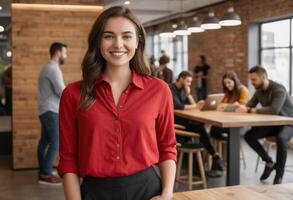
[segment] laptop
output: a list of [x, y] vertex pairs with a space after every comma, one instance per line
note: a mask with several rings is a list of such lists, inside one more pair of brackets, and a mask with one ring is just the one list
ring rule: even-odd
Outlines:
[[201, 107], [201, 111], [205, 111], [216, 110], [219, 104], [221, 103], [224, 96], [224, 94], [222, 93], [217, 93], [219, 94], [214, 94], [208, 95], [207, 99], [206, 99], [204, 104], [202, 108]]

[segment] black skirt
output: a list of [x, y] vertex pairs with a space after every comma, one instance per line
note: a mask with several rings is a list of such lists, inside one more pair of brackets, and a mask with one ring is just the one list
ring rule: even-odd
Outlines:
[[117, 177], [95, 178], [97, 177], [85, 177], [81, 185], [81, 192], [82, 200], [148, 200], [155, 196], [160, 195], [162, 190], [161, 184], [161, 180], [157, 173], [153, 167], [149, 167], [149, 168], [129, 176]]

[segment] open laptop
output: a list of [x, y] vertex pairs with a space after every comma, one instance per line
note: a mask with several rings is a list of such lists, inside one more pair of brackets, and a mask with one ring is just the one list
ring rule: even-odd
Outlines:
[[216, 110], [219, 104], [221, 103], [224, 96], [224, 94], [222, 93], [217, 93], [219, 94], [214, 94], [208, 95], [207, 99], [205, 101], [204, 105], [201, 109], [201, 111]]

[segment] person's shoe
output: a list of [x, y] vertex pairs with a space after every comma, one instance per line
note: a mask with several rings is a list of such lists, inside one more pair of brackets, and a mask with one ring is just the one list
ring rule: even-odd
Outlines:
[[276, 171], [276, 173], [273, 184], [281, 184], [282, 183], [282, 179], [284, 174], [284, 169], [279, 169], [278, 166], [275, 165]]
[[273, 170], [275, 169], [275, 164], [274, 164], [270, 166], [271, 165], [266, 164], [264, 171], [260, 178], [261, 182], [262, 181], [268, 178]]
[[224, 165], [224, 161], [217, 155], [216, 154], [213, 158], [211, 171], [223, 171], [225, 167]]
[[282, 177], [279, 177], [277, 174], [274, 179], [273, 185], [274, 184], [281, 184], [282, 182]]
[[39, 177], [38, 181], [40, 184], [51, 185], [62, 185], [62, 181], [60, 177], [59, 179], [59, 177], [54, 175], [46, 176], [39, 175]]

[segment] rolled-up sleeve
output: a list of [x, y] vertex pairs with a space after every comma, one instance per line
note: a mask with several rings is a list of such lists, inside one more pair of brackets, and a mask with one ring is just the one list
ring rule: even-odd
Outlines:
[[160, 106], [159, 113], [158, 117], [156, 121], [156, 126], [157, 140], [159, 152], [159, 162], [162, 162], [166, 160], [173, 160], [176, 162], [177, 153], [176, 148], [176, 140], [174, 128], [174, 113], [173, 108], [172, 95], [170, 90], [166, 84], [164, 84], [163, 92], [161, 93], [165, 96], [164, 100]]
[[77, 121], [76, 116], [77, 104], [72, 95], [68, 86], [63, 92], [61, 97], [59, 111], [59, 149], [59, 156], [60, 158], [58, 168], [58, 172], [61, 177], [66, 173], [72, 173], [79, 174], [77, 160]]

